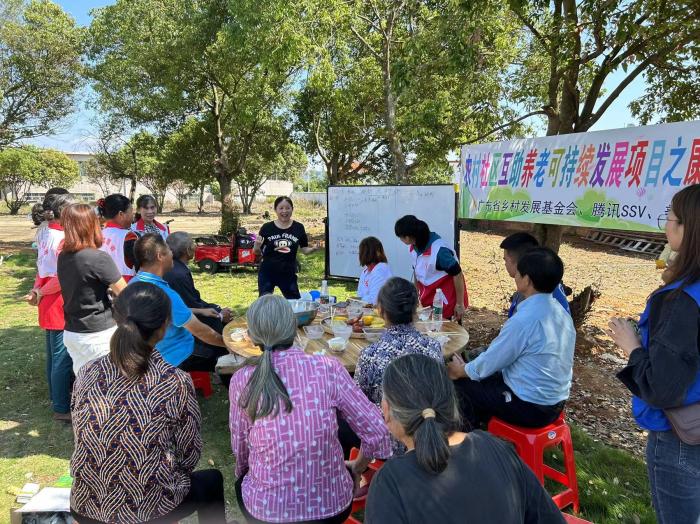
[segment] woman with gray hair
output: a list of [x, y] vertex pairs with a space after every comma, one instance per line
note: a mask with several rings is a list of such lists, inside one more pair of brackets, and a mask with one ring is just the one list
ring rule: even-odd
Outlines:
[[171, 288], [175, 290], [198, 319], [219, 333], [222, 333], [224, 324], [230, 322], [232, 316], [230, 308], [223, 308], [217, 304], [205, 302], [202, 298], [200, 292], [196, 289], [192, 275], [188, 265], [194, 257], [195, 249], [195, 244], [190, 234], [183, 231], [179, 231], [170, 234], [165, 241], [173, 254], [173, 268], [165, 274], [164, 278]]
[[365, 524], [441, 522], [447, 524], [469, 522], [496, 522], [506, 524], [563, 524], [563, 517], [532, 471], [519, 459], [512, 446], [479, 430], [467, 434], [460, 431], [460, 416], [454, 387], [446, 372], [445, 366], [424, 355], [410, 354], [399, 358], [390, 363], [384, 374], [382, 408], [384, 419], [393, 436], [405, 444], [407, 452], [388, 461], [372, 479], [365, 514]]
[[[389, 456], [391, 447], [388, 433], [383, 424], [379, 409], [366, 398], [339, 361], [332, 357], [308, 355], [293, 344], [297, 330], [296, 318], [289, 303], [281, 296], [265, 295], [254, 302], [247, 312], [248, 332], [250, 339], [263, 350], [262, 355], [235, 373], [229, 385], [231, 443], [236, 458], [237, 498], [242, 512], [249, 522], [344, 522], [350, 512], [355, 484], [371, 459]], [[344, 462], [342, 449], [337, 437], [339, 415], [345, 419], [362, 441], [360, 457], [353, 462]]]

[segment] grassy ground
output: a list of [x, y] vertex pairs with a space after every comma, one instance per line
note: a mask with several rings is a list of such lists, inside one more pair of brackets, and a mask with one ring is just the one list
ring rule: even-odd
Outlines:
[[[71, 427], [52, 421], [44, 375], [44, 335], [36, 325], [36, 310], [18, 300], [32, 285], [35, 272], [33, 257], [26, 255], [12, 257], [0, 267], [0, 430], [0, 522], [5, 522], [14, 500], [14, 492], [29, 481], [51, 486], [68, 471], [73, 439]], [[594, 442], [581, 431], [573, 428], [583, 517], [596, 522], [653, 523], [654, 519], [650, 504], [646, 471], [643, 463], [632, 455]], [[233, 458], [231, 454], [227, 424], [227, 400], [223, 388], [217, 387], [212, 397], [201, 402], [205, 446], [199, 468], [216, 466], [225, 474], [227, 504], [231, 518], [240, 518], [233, 491]], [[253, 272], [225, 273], [204, 276], [195, 271], [195, 280], [204, 297], [208, 300], [233, 307], [238, 314], [243, 314], [247, 306], [256, 296], [256, 276]], [[309, 257], [301, 257], [300, 290], [317, 289], [323, 270], [323, 253], [317, 253]], [[354, 292], [354, 284], [331, 282], [331, 292], [341, 298]], [[561, 462], [561, 454], [555, 454], [549, 461]]]

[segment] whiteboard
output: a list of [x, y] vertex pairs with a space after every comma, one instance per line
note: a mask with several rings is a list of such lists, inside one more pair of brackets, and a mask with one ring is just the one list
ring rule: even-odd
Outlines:
[[455, 190], [453, 185], [426, 185], [422, 186], [332, 186], [328, 188], [328, 247], [327, 272], [329, 276], [359, 278], [362, 269], [359, 264], [358, 253], [360, 240], [368, 236], [375, 236], [382, 242], [393, 274], [411, 280], [413, 273], [409, 248], [394, 235], [394, 223], [404, 215], [411, 214], [426, 222], [431, 230], [440, 235], [449, 246], [455, 246], [455, 225], [456, 219]]

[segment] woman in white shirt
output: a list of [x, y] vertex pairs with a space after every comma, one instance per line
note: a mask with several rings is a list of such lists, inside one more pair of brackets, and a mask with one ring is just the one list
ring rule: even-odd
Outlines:
[[357, 293], [360, 299], [369, 304], [375, 304], [379, 291], [386, 281], [393, 276], [387, 261], [383, 246], [380, 240], [375, 237], [366, 237], [360, 242], [359, 249], [359, 262], [363, 269], [359, 281]]

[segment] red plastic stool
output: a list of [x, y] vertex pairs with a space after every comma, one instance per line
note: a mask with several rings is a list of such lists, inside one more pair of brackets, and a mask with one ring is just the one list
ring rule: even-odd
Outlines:
[[208, 398], [212, 393], [212, 389], [209, 372], [199, 371], [189, 371], [194, 387], [202, 392], [204, 398]]
[[[346, 519], [345, 524], [362, 524], [351, 515], [364, 508], [367, 500], [367, 495], [362, 496], [353, 499], [352, 504], [351, 512], [350, 516]], [[375, 459], [368, 465], [368, 469], [362, 475], [363, 479], [368, 487], [374, 475], [383, 465], [385, 461], [377, 459]], [[352, 448], [350, 454], [350, 460], [355, 460], [359, 454], [359, 450], [356, 448]]]
[[[553, 500], [558, 508], [562, 509], [573, 503], [574, 513], [578, 513], [580, 508], [575, 463], [574, 450], [569, 427], [564, 420], [563, 412], [554, 423], [541, 428], [525, 428], [509, 424], [495, 417], [491, 419], [488, 425], [489, 432], [513, 443], [519, 456], [532, 469], [542, 485], [546, 476], [567, 487], [564, 491], [553, 496]], [[557, 445], [561, 444], [564, 457], [565, 472], [561, 472], [544, 464], [543, 456], [546, 449]]]

